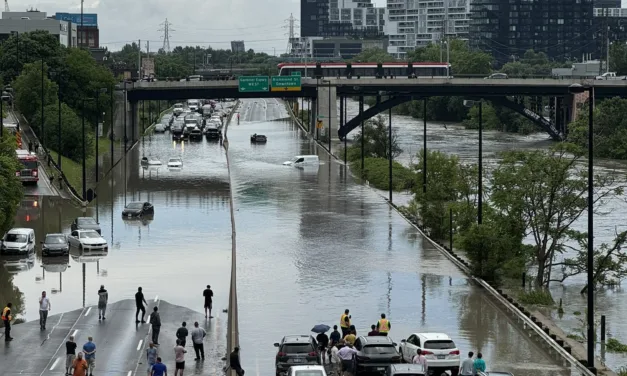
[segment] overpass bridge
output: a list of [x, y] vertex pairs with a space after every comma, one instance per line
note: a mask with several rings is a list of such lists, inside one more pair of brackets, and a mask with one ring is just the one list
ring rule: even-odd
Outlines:
[[[199, 98], [307, 98], [313, 102], [310, 129], [315, 129], [315, 118], [321, 117], [326, 130], [342, 139], [366, 120], [397, 105], [411, 100], [424, 99], [436, 96], [460, 96], [472, 99], [485, 99], [514, 110], [540, 126], [554, 139], [559, 140], [563, 138], [566, 128], [566, 124], [575, 118], [577, 98], [569, 93], [569, 86], [576, 84], [592, 86], [596, 97], [627, 97], [627, 81], [618, 80], [544, 79], [509, 79], [505, 80], [472, 78], [441, 78], [419, 77], [415, 79], [402, 78], [364, 79], [333, 78], [325, 79], [301, 78], [301, 90], [295, 91], [239, 92], [238, 80], [216, 81], [180, 81], [134, 82], [126, 86], [127, 96], [131, 109], [131, 121], [134, 128], [137, 124], [137, 102], [145, 100], [179, 100]], [[338, 116], [336, 102], [338, 98], [366, 96], [385, 97], [385, 101], [380, 101], [374, 106], [350, 120], [341, 118], [340, 125], [334, 123]], [[554, 121], [546, 119], [540, 115], [546, 97], [553, 99], [552, 106], [557, 109]], [[526, 108], [523, 97], [533, 97], [534, 108]]]

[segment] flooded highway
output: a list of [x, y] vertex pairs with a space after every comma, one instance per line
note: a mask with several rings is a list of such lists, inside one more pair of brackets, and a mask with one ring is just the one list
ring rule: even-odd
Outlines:
[[[289, 120], [281, 101], [267, 100], [242, 100], [240, 125], [232, 124], [228, 134], [238, 234], [238, 286], [240, 338], [243, 366], [249, 374], [264, 375], [274, 372], [275, 343], [288, 334], [307, 334], [314, 324], [337, 324], [344, 309], [350, 308], [358, 333], [365, 333], [384, 311], [392, 322], [391, 337], [398, 342], [415, 332], [445, 332], [453, 338], [464, 357], [468, 351], [482, 351], [490, 369], [510, 371], [517, 375], [571, 375], [571, 371], [557, 364], [544, 348], [534, 342], [479, 289], [386, 204], [374, 190], [354, 182], [345, 169], [318, 148]], [[98, 286], [105, 284], [111, 302], [132, 297], [138, 286], [142, 286], [150, 305], [157, 298], [201, 312], [203, 288], [210, 283], [214, 292], [214, 317], [207, 325], [212, 346], [206, 349], [210, 361], [215, 362], [225, 354], [226, 316], [221, 310], [227, 307], [230, 260], [230, 226], [228, 206], [228, 182], [224, 151], [217, 143], [206, 142], [174, 144], [167, 133], [146, 137], [98, 188], [98, 202], [85, 213], [98, 218], [103, 235], [112, 246], [108, 255], [86, 255], [74, 249], [68, 258], [42, 262], [40, 254], [28, 259], [4, 259], [5, 267], [0, 269], [0, 294], [4, 300], [23, 301], [19, 314], [28, 320], [37, 319], [37, 298], [43, 290], [51, 291], [52, 314], [96, 304]], [[67, 232], [74, 217], [85, 215], [81, 209], [54, 197], [30, 197], [19, 210], [16, 226], [34, 227], [39, 242], [47, 232]], [[122, 220], [121, 212], [126, 202], [149, 201], [155, 206], [155, 219], [143, 223]], [[182, 156], [184, 165], [181, 170], [168, 170], [165, 166], [146, 170], [138, 166], [143, 155], [166, 162], [169, 157]], [[302, 170], [281, 164], [300, 154], [318, 154], [322, 163], [317, 170]], [[250, 144], [251, 133], [265, 134], [269, 139], [266, 145]], [[182, 317], [162, 317], [162, 321], [182, 321]]]

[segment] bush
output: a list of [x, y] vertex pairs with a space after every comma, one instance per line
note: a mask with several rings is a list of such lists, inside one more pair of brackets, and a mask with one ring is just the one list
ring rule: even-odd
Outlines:
[[611, 352], [623, 353], [627, 352], [627, 346], [616, 339], [614, 338], [609, 338], [606, 343], [606, 349]]
[[[361, 170], [361, 160], [351, 162], [351, 168], [360, 176], [364, 179], [368, 180], [371, 185], [379, 189], [385, 190], [389, 190], [389, 160], [381, 158], [364, 158], [364, 171]], [[413, 172], [408, 168], [397, 162], [393, 161], [392, 170], [392, 190], [399, 191], [411, 189], [414, 183], [415, 179]]]
[[546, 289], [542, 288], [537, 290], [525, 291], [519, 294], [518, 299], [522, 304], [533, 305], [538, 305], [551, 306], [555, 303], [550, 292]]

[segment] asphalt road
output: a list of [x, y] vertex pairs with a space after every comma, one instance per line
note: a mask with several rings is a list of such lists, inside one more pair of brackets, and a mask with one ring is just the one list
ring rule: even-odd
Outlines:
[[[96, 366], [94, 375], [120, 375], [129, 376], [146, 374], [145, 349], [151, 337], [150, 324], [135, 324], [135, 305], [133, 300], [124, 300], [109, 304], [105, 321], [99, 321], [97, 307], [92, 306], [48, 317], [47, 331], [41, 331], [37, 320], [12, 327], [13, 342], [4, 342], [4, 330], [1, 335], [3, 348], [0, 352], [0, 374], [4, 376], [21, 375], [65, 375], [65, 343], [70, 335], [74, 335], [79, 351], [91, 335], [96, 345]], [[148, 300], [148, 311], [158, 304], [162, 323], [158, 353], [172, 374], [174, 370], [174, 355], [175, 333], [183, 320], [187, 321], [190, 332], [195, 319], [208, 333], [205, 342], [205, 351], [210, 351], [211, 330], [203, 314], [159, 300]], [[186, 374], [203, 375], [215, 375], [221, 372], [222, 364], [215, 361], [195, 362], [190, 336], [185, 347], [188, 352], [186, 356]]]

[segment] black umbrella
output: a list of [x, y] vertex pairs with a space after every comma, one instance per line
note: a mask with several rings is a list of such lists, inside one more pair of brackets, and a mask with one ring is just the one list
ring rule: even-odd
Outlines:
[[323, 324], [316, 324], [311, 330], [312, 332], [319, 333], [325, 333], [330, 330], [330, 326]]

